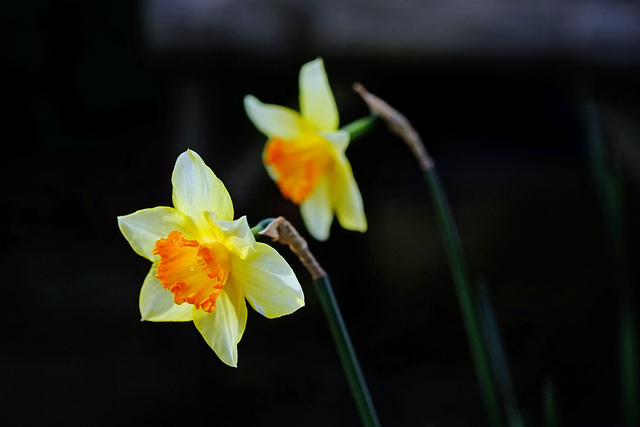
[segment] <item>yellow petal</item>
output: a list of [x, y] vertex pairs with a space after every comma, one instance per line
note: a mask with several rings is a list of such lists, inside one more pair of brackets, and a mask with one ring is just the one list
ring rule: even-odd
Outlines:
[[269, 319], [292, 313], [304, 305], [304, 295], [300, 285], [293, 271], [281, 255], [272, 247], [263, 243], [257, 243], [261, 250], [260, 255], [250, 261], [232, 260], [230, 280], [241, 284], [247, 299], [254, 309]]
[[200, 231], [206, 233], [207, 228], [207, 222], [203, 214], [206, 211], [214, 212], [219, 219], [229, 221], [233, 219], [233, 207], [231, 199], [224, 185], [204, 162], [196, 152], [189, 150], [178, 156], [172, 177], [173, 191], [173, 203], [175, 208], [191, 218]]
[[172, 207], [156, 207], [154, 208], [140, 210], [132, 214], [118, 217], [118, 225], [122, 233], [135, 252], [144, 257], [152, 261], [158, 257], [151, 253], [157, 240], [166, 236], [172, 231], [177, 230], [182, 232], [190, 238], [199, 238], [199, 234], [191, 219]]
[[269, 138], [278, 137], [284, 139], [294, 139], [306, 132], [310, 132], [309, 126], [304, 123], [299, 113], [295, 111], [285, 107], [273, 104], [264, 104], [251, 94], [244, 97], [244, 104], [245, 110], [249, 118], [257, 129]]
[[331, 90], [322, 59], [317, 59], [303, 65], [300, 72], [299, 81], [299, 88], [300, 92], [299, 97], [301, 114], [304, 119], [315, 125], [317, 131], [333, 131], [338, 129], [339, 121], [338, 112], [335, 99]]
[[348, 161], [342, 156], [338, 156], [341, 157], [336, 163], [331, 181], [332, 185], [336, 188], [332, 188], [332, 194], [334, 198], [337, 219], [342, 227], [349, 230], [364, 232], [367, 228], [367, 223], [361, 194], [353, 175], [352, 169]]
[[318, 182], [311, 196], [300, 204], [300, 209], [302, 218], [308, 231], [316, 240], [323, 241], [327, 240], [329, 236], [331, 224], [333, 219], [333, 214], [330, 190], [329, 181], [327, 176], [323, 176]]
[[330, 143], [334, 150], [338, 153], [344, 153], [348, 146], [350, 141], [350, 136], [348, 132], [340, 130], [332, 132], [323, 132], [319, 134]]
[[210, 212], [205, 212], [205, 216], [218, 241], [220, 241], [231, 252], [235, 254], [241, 259], [251, 259], [255, 257], [260, 253], [254, 236], [247, 222], [246, 215], [234, 221], [219, 221], [214, 214]]
[[163, 288], [159, 280], [155, 275], [157, 271], [157, 265], [155, 262], [143, 282], [140, 294], [139, 304], [142, 320], [159, 322], [168, 321], [176, 322], [179, 321], [191, 321], [193, 318], [192, 313], [193, 309], [191, 304], [184, 304], [178, 305], [174, 303], [174, 298], [171, 292]]
[[216, 307], [211, 313], [207, 313], [202, 310], [193, 309], [193, 322], [207, 343], [224, 363], [236, 368], [238, 357], [237, 346], [245, 329], [247, 317], [247, 309], [242, 289], [232, 283], [228, 283], [216, 301]]

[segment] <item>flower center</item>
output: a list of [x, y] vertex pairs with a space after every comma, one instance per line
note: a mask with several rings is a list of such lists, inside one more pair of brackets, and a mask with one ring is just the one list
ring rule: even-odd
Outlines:
[[332, 165], [332, 159], [331, 148], [328, 142], [316, 134], [292, 140], [284, 140], [277, 138], [270, 139], [265, 146], [264, 162], [276, 174], [276, 182], [283, 195], [297, 204], [301, 203], [311, 195], [318, 181], [322, 176]]
[[216, 300], [223, 288], [229, 275], [229, 254], [222, 243], [201, 244], [196, 240], [188, 240], [180, 231], [172, 231], [167, 238], [161, 238], [156, 243], [152, 253], [160, 256], [156, 275], [164, 288], [170, 291], [174, 296], [174, 302], [179, 305], [186, 302], [194, 305], [196, 309], [202, 309], [207, 312], [212, 312], [215, 307]]

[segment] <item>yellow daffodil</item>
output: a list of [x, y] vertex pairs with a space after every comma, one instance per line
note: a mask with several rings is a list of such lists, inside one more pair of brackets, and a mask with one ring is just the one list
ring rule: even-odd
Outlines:
[[224, 185], [196, 153], [190, 150], [178, 156], [172, 177], [174, 207], [158, 207], [141, 210], [129, 215], [118, 217], [118, 227], [135, 252], [151, 261], [153, 266], [143, 283], [139, 301], [142, 320], [157, 321], [192, 321], [210, 346], [225, 364], [237, 366], [237, 345], [243, 335], [247, 318], [246, 298], [254, 309], [269, 319], [292, 313], [304, 305], [304, 296], [299, 283], [290, 266], [271, 246], [256, 242], [244, 216], [234, 221], [234, 213], [231, 199]]
[[320, 241], [328, 238], [334, 213], [342, 227], [346, 229], [364, 232], [367, 227], [361, 194], [355, 181], [350, 164], [345, 155], [351, 137], [347, 132], [338, 129], [339, 119], [336, 104], [321, 58], [302, 65], [299, 78], [299, 90], [300, 113], [282, 106], [263, 103], [253, 96], [247, 95], [244, 100], [246, 113], [257, 129], [269, 138], [263, 153], [263, 160], [268, 172], [284, 196], [300, 206], [302, 218], [310, 234]]

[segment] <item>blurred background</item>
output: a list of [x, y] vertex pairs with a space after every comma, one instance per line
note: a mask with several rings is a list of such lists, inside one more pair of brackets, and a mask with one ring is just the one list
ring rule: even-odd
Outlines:
[[[296, 206], [283, 199], [260, 163], [264, 137], [250, 124], [241, 105], [244, 95], [298, 109], [297, 72], [305, 61], [323, 57], [344, 125], [369, 113], [351, 86], [358, 81], [406, 115], [424, 139], [436, 163], [456, 217], [473, 279], [488, 283], [521, 410], [529, 426], [542, 425], [543, 384], [553, 379], [564, 425], [612, 426], [622, 424], [616, 354], [617, 300], [614, 265], [589, 167], [584, 99], [595, 99], [607, 143], [623, 175], [628, 259], [638, 259], [640, 165], [640, 5], [626, 1], [388, 1], [114, 0], [107, 2], [34, 0], [3, 3], [2, 48], [5, 108], [1, 211], [5, 242], [0, 261], [0, 401], [3, 425], [180, 425], [190, 423], [262, 426], [354, 426], [359, 422], [333, 343], [307, 274], [286, 248], [275, 246], [295, 268], [306, 295], [307, 306], [290, 316], [270, 321], [250, 310], [246, 332], [239, 346], [239, 368], [228, 368], [215, 356], [192, 324], [139, 322], [138, 293], [150, 264], [131, 250], [117, 228], [116, 216], [171, 202], [170, 176], [176, 157], [187, 148], [195, 149], [228, 187], [238, 216], [247, 215], [251, 225], [266, 217], [284, 215], [307, 237]], [[347, 150], [364, 199], [370, 229], [364, 234], [349, 232], [334, 224], [329, 242], [308, 241], [312, 251], [328, 271], [381, 420], [384, 426], [483, 426], [487, 423], [445, 254], [423, 177], [406, 147], [381, 124]], [[637, 292], [637, 267], [631, 263], [630, 280]]]

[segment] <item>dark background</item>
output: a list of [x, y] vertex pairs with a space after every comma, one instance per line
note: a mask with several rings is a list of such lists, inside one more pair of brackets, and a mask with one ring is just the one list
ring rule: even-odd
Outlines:
[[[489, 284], [522, 412], [530, 426], [541, 424], [542, 386], [548, 378], [556, 382], [564, 425], [620, 425], [616, 359], [616, 301], [614, 269], [587, 160], [583, 96], [597, 100], [610, 149], [619, 160], [625, 183], [629, 259], [638, 259], [640, 53], [637, 47], [640, 18], [632, 2], [538, 2], [517, 6], [495, 1], [415, 3], [303, 2], [102, 2], [41, 0], [3, 5], [2, 50], [4, 121], [1, 212], [4, 228], [0, 288], [0, 401], [3, 425], [183, 425], [358, 425], [358, 418], [309, 276], [285, 248], [275, 246], [295, 268], [306, 295], [306, 307], [287, 317], [269, 321], [251, 310], [236, 370], [221, 363], [191, 323], [139, 323], [138, 292], [150, 264], [131, 250], [117, 228], [116, 216], [171, 202], [170, 175], [177, 155], [188, 148], [196, 150], [229, 188], [237, 216], [247, 215], [251, 225], [266, 217], [284, 215], [306, 235], [296, 207], [282, 198], [260, 163], [264, 140], [243, 113], [244, 94], [297, 109], [297, 76], [302, 63], [323, 57], [344, 125], [369, 113], [351, 86], [356, 80], [406, 114], [421, 135], [437, 165], [457, 219], [473, 278]], [[381, 125], [347, 150], [364, 199], [370, 229], [364, 235], [333, 227], [329, 242], [309, 241], [311, 249], [329, 273], [383, 426], [483, 426], [486, 421], [451, 278], [424, 181], [408, 150]]]

